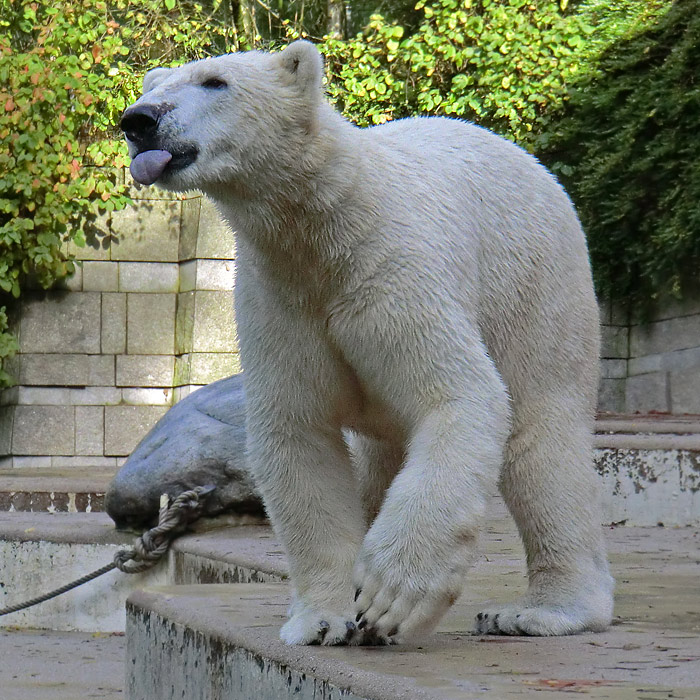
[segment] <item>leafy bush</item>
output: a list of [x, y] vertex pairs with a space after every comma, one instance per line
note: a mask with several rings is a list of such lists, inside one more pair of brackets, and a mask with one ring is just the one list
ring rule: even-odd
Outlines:
[[700, 1], [679, 0], [649, 28], [610, 47], [600, 59], [597, 72], [575, 90], [562, 116], [545, 141], [542, 155], [561, 176], [577, 205], [587, 231], [598, 288], [607, 295], [642, 308], [669, 295], [679, 296], [697, 282], [697, 271], [700, 265], [700, 143], [700, 83], [696, 69], [700, 63]]
[[[0, 292], [17, 299], [28, 278], [46, 288], [75, 270], [75, 262], [64, 254], [67, 241], [85, 246], [85, 226], [89, 220], [125, 206], [129, 202], [124, 185], [114, 181], [114, 169], [99, 166], [122, 166], [129, 161], [122, 138], [115, 139], [115, 127], [124, 108], [136, 97], [143, 72], [153, 65], [165, 65], [236, 48], [235, 24], [220, 6], [150, 0], [143, 2], [88, 0], [22, 3], [17, 0], [0, 0], [0, 174]], [[18, 346], [9, 330], [5, 305], [0, 309], [0, 387], [11, 381], [1, 364]]]
[[547, 110], [562, 103], [569, 83], [580, 68], [579, 50], [593, 30], [580, 15], [563, 13], [561, 2], [470, 0], [419, 0], [416, 7], [423, 15], [417, 31], [409, 34], [404, 27], [374, 15], [363, 34], [350, 41], [326, 40], [322, 47], [329, 61], [331, 95], [347, 115], [359, 124], [365, 125], [414, 114], [437, 114], [463, 117], [477, 122], [528, 146], [532, 140], [532, 132], [544, 128]]

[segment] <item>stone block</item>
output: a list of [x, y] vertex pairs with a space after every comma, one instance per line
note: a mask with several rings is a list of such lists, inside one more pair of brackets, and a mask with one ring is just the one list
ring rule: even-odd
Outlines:
[[113, 213], [112, 224], [113, 238], [111, 246], [111, 260], [124, 261], [177, 262], [180, 231], [180, 217], [181, 203], [177, 201], [142, 200], [135, 202], [133, 206]]
[[627, 377], [627, 360], [619, 359], [602, 359], [600, 364], [601, 370], [601, 377], [606, 378], [613, 378], [618, 379]]
[[179, 267], [177, 263], [131, 262], [120, 262], [119, 267], [119, 291], [124, 292], [167, 293], [177, 293], [179, 285]]
[[624, 413], [626, 409], [625, 404], [625, 380], [617, 378], [601, 378], [599, 385], [598, 400], [598, 411], [603, 412]]
[[15, 386], [0, 391], [0, 406], [11, 405], [18, 403], [19, 395], [19, 388]]
[[122, 354], [126, 352], [127, 302], [126, 294], [114, 293], [104, 293], [102, 297], [101, 347], [103, 353], [114, 354]]
[[201, 197], [194, 199], [190, 199], [183, 202], [181, 210], [182, 214], [179, 247], [179, 261], [193, 260], [197, 255], [198, 238], [200, 229], [199, 223], [200, 217]]
[[51, 468], [53, 457], [49, 456], [13, 456], [13, 468], [20, 469], [42, 469]]
[[671, 372], [670, 377], [671, 411], [675, 414], [681, 414], [685, 413], [694, 414], [700, 414], [700, 372], [698, 368], [695, 369]]
[[127, 296], [127, 354], [173, 354], [175, 345], [176, 294], [157, 294], [131, 293]]
[[114, 292], [118, 291], [119, 278], [118, 280], [119, 267], [119, 263], [108, 261], [85, 261], [83, 264], [83, 287], [84, 291]]
[[116, 470], [117, 466], [116, 457], [106, 457], [98, 455], [90, 456], [51, 456], [51, 468], [75, 468], [73, 469], [88, 468], [103, 469], [107, 468]]
[[17, 403], [23, 405], [52, 405], [65, 406], [71, 404], [70, 397], [70, 389], [62, 387], [24, 386], [20, 386], [19, 388]]
[[201, 259], [197, 261], [196, 286], [196, 290], [205, 290], [232, 291], [234, 288], [235, 276], [235, 262], [232, 260], [223, 260]]
[[241, 372], [240, 359], [238, 353], [191, 353], [190, 360], [189, 381], [185, 383], [191, 384], [204, 385]]
[[23, 385], [34, 386], [102, 386], [114, 384], [114, 355], [56, 354], [31, 354], [27, 353], [20, 356], [21, 361], [19, 375], [19, 383]]
[[12, 455], [12, 439], [15, 410], [15, 406], [0, 406], [0, 456]]
[[20, 353], [100, 353], [100, 326], [101, 304], [100, 294], [92, 292], [50, 292], [44, 295], [32, 295], [23, 303], [20, 326]]
[[58, 281], [53, 288], [55, 290], [63, 290], [73, 292], [77, 292], [84, 291], [83, 281], [84, 277], [82, 265], [76, 263], [74, 273], [71, 275]]
[[128, 456], [141, 440], [167, 411], [169, 407], [153, 406], [111, 406], [105, 408], [105, 456]]
[[170, 406], [173, 401], [173, 391], [169, 388], [124, 388], [122, 391], [123, 398], [122, 403], [128, 405], [147, 405]]
[[195, 311], [195, 293], [191, 291], [178, 294], [177, 299], [176, 327], [175, 332], [175, 353], [178, 355], [191, 352], [193, 348], [193, 338]]
[[122, 390], [113, 386], [107, 386], [103, 387], [97, 386], [89, 386], [85, 387], [68, 389], [68, 395], [67, 404], [77, 406], [93, 406], [116, 405], [122, 402]]
[[678, 350], [700, 347], [700, 315], [692, 315], [657, 322], [642, 326], [633, 326], [630, 330], [630, 357], [640, 357], [645, 355], [658, 354]]
[[100, 406], [76, 406], [75, 411], [75, 455], [103, 455], [104, 449], [104, 407]]
[[201, 203], [201, 209], [199, 215], [199, 232], [197, 243], [196, 256], [201, 259], [211, 258], [218, 259], [236, 259], [235, 233], [222, 218], [213, 202], [203, 197]]
[[189, 260], [180, 264], [179, 279], [179, 292], [187, 292], [194, 291], [196, 287], [197, 264], [198, 260]]
[[115, 355], [109, 354], [88, 356], [88, 381], [87, 386], [114, 386], [115, 378]]
[[235, 329], [233, 299], [233, 293], [224, 291], [195, 291], [195, 311], [192, 346], [194, 352], [220, 352], [225, 353], [238, 351], [238, 347]]
[[601, 328], [601, 357], [613, 359], [626, 359], [629, 355], [629, 328], [603, 325]]
[[634, 358], [629, 360], [629, 374], [640, 374], [658, 371], [680, 371], [695, 368], [700, 372], [700, 347], [680, 350]]
[[625, 401], [626, 411], [630, 413], [638, 412], [642, 413], [657, 412], [666, 412], [670, 411], [668, 377], [666, 372], [657, 372], [648, 374], [630, 376], [626, 381]]
[[95, 211], [87, 217], [83, 223], [86, 245], [81, 247], [77, 246], [72, 240], [65, 245], [65, 252], [80, 261], [91, 260], [109, 260], [112, 235], [111, 230], [111, 212], [99, 212]]
[[57, 406], [20, 406], [15, 406], [15, 412], [12, 437], [12, 455], [44, 456], [49, 455], [74, 455], [75, 437], [75, 416], [73, 407]]
[[116, 371], [116, 384], [120, 387], [158, 387], [171, 388], [173, 384], [175, 358], [171, 355], [123, 355], [117, 356]]

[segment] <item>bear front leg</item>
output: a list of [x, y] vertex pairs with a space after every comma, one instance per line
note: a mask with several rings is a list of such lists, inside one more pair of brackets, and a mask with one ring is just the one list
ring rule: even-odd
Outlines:
[[[247, 376], [249, 464], [275, 532], [283, 543], [288, 557], [292, 582], [295, 590], [295, 601], [290, 610], [290, 618], [281, 629], [281, 639], [289, 644], [344, 644], [359, 641], [354, 639], [352, 569], [365, 529], [362, 509], [347, 449], [340, 428], [324, 421], [325, 405], [322, 393], [308, 393], [307, 382], [288, 378], [271, 381], [271, 370], [262, 377], [256, 371]], [[275, 388], [274, 397], [265, 387]]]
[[411, 439], [405, 465], [389, 488], [385, 502], [366, 536], [356, 565], [354, 578], [358, 591], [356, 620], [359, 629], [398, 642], [428, 632], [461, 594], [466, 574], [474, 556], [479, 524], [484, 511], [487, 495], [497, 480], [509, 424], [507, 397], [496, 379], [490, 386], [474, 387], [474, 394], [484, 400], [452, 400], [437, 407], [422, 419]]

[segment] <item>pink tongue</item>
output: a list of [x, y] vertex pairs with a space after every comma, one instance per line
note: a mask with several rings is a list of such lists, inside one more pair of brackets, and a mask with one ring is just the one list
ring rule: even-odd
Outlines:
[[130, 170], [131, 174], [136, 181], [144, 185], [151, 185], [160, 177], [169, 161], [172, 159], [172, 154], [164, 150], [148, 150], [140, 153], [133, 158], [130, 165]]

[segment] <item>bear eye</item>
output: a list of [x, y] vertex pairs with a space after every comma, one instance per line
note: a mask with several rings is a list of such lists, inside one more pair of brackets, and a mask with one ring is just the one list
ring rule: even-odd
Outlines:
[[218, 78], [208, 78], [201, 83], [201, 86], [207, 89], [222, 89], [227, 87], [227, 83], [223, 80]]

